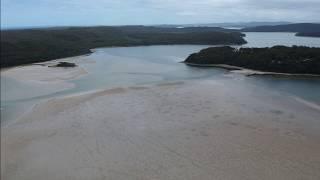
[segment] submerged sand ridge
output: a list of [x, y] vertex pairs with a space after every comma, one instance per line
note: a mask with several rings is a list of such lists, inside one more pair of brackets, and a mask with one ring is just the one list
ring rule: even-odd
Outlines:
[[[320, 173], [320, 111], [308, 107], [280, 94], [267, 92], [261, 94], [262, 89], [252, 89], [248, 87], [235, 86], [233, 82], [227, 84], [212, 80], [200, 80], [196, 82], [192, 81], [162, 84], [158, 86], [142, 86], [118, 88], [85, 94], [53, 99], [38, 105], [30, 113], [2, 129], [1, 149], [2, 179], [49, 179], [85, 179], [184, 179], [288, 179], [320, 179]], [[233, 93], [235, 87], [237, 87], [237, 94]]]

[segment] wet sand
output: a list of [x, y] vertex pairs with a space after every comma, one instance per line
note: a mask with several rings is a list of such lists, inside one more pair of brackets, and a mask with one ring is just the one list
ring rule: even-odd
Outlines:
[[17, 120], [2, 127], [1, 150], [2, 179], [11, 180], [23, 179], [28, 180], [86, 180], [119, 179], [148, 180], [152, 179], [179, 180], [197, 179], [206, 180], [220, 179], [227, 180], [260, 180], [281, 179], [296, 180], [301, 179], [316, 180], [320, 179], [320, 111], [297, 101], [293, 98], [267, 92], [260, 92], [237, 89], [237, 95], [232, 84], [225, 84], [214, 81], [204, 80], [161, 84], [154, 86], [142, 86], [117, 88], [53, 99], [35, 106], [31, 112]]
[[[64, 91], [69, 90], [75, 87], [74, 83], [70, 81], [80, 78], [88, 74], [87, 70], [82, 67], [82, 64], [86, 63], [90, 63], [94, 62], [85, 56], [79, 56], [77, 57], [72, 57], [39, 63], [8, 68], [2, 69], [0, 70], [1, 74], [1, 121], [2, 125], [8, 121], [13, 120], [30, 110], [37, 101], [51, 95], [57, 94]], [[73, 62], [81, 66], [78, 66], [73, 68], [51, 67], [47, 67], [57, 64], [62, 61]]]
[[[1, 99], [7, 101], [26, 98], [30, 98], [63, 91], [74, 87], [74, 84], [67, 82], [67, 80], [72, 80], [83, 76], [87, 74], [87, 72], [84, 68], [80, 67], [69, 68], [51, 67], [47, 67], [55, 64], [58, 62], [66, 60], [70, 62], [76, 61], [80, 57], [72, 57], [74, 58], [69, 58], [41, 63], [4, 69], [6, 70], [1, 70], [1, 77], [3, 81], [6, 80], [2, 78], [8, 78], [13, 79], [18, 82], [24, 86], [25, 90], [11, 88], [10, 91], [4, 87], [1, 97], [7, 99]], [[2, 86], [8, 86], [4, 81]]]

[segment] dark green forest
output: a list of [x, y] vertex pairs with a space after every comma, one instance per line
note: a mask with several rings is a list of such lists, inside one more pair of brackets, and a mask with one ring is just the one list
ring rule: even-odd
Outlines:
[[317, 32], [300, 32], [296, 34], [296, 36], [300, 36], [311, 37], [320, 37], [320, 30]]
[[223, 44], [243, 44], [247, 42], [243, 39], [244, 35], [238, 32], [232, 32], [223, 28], [209, 27], [172, 28], [165, 28], [142, 26], [123, 26], [115, 27], [104, 26], [100, 27], [74, 27], [56, 28], [36, 29], [14, 30], [1, 30], [1, 67], [7, 67], [31, 63], [41, 62], [66, 57], [80, 55], [90, 53], [90, 49], [101, 47], [124, 46], [153, 45], [186, 44], [206, 44], [210, 45]]
[[245, 32], [294, 32], [305, 33], [316, 32], [320, 32], [320, 24], [318, 23], [298, 23], [294, 24], [281, 25], [267, 26], [260, 26], [254, 27], [244, 28], [240, 31]]
[[185, 60], [186, 63], [199, 64], [199, 65], [220, 64], [224, 64], [242, 67], [257, 70], [273, 72], [288, 73], [311, 74], [320, 74], [320, 48], [315, 48], [299, 46], [285, 47], [287, 46], [276, 46], [269, 48], [239, 48], [241, 49], [234, 48], [227, 46], [222, 47], [214, 47], [205, 49], [191, 55]]
[[260, 26], [254, 27], [244, 28], [240, 31], [245, 32], [296, 32], [296, 36], [315, 37], [320, 37], [320, 24], [318, 23], [298, 23], [294, 24], [281, 25], [267, 26]]

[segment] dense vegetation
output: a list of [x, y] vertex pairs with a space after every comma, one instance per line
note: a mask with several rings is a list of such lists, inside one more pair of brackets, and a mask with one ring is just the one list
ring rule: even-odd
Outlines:
[[222, 28], [206, 27], [192, 28], [162, 28], [139, 26], [105, 27], [75, 27], [39, 29], [17, 30], [5, 30], [1, 31], [1, 67], [7, 67], [30, 63], [39, 62], [60, 58], [90, 53], [90, 49], [99, 47], [118, 46], [155, 45], [178, 44], [208, 44], [212, 45], [219, 44], [241, 44], [246, 43], [243, 38], [243, 34], [236, 32], [228, 32]]
[[313, 37], [320, 37], [320, 31], [316, 32], [301, 32], [296, 34], [296, 36], [300, 36]]
[[320, 32], [320, 24], [316, 23], [297, 23], [295, 24], [280, 25], [270, 26], [261, 26], [246, 28], [242, 29], [243, 32], [298, 32], [303, 33], [316, 32]]
[[320, 48], [314, 48], [298, 46], [289, 47], [281, 46], [275, 46], [271, 48], [242, 48], [238, 49], [227, 46], [223, 47], [215, 47], [209, 48], [202, 50], [198, 53], [193, 54], [188, 57], [185, 61], [187, 63], [198, 64], [202, 65], [215, 64], [224, 64], [243, 67], [257, 70], [273, 72], [289, 73], [310, 74], [320, 74]]
[[239, 28], [250, 27], [263, 26], [267, 26], [287, 24], [291, 24], [291, 22], [284, 21], [280, 21], [278, 22], [240, 22], [222, 23], [205, 23], [187, 24], [168, 24], [156, 25], [156, 27], [228, 27]]

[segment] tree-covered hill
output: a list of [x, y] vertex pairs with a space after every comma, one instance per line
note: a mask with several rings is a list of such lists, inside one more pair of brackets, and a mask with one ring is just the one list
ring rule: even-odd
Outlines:
[[244, 32], [299, 32], [303, 33], [310, 32], [320, 32], [320, 24], [318, 23], [297, 23], [295, 24], [280, 25], [270, 26], [261, 26], [245, 28], [240, 31]]
[[103, 26], [99, 27], [73, 27], [57, 28], [37, 29], [15, 30], [1, 30], [1, 67], [6, 67], [50, 60], [60, 58], [85, 54], [90, 53], [90, 49], [100, 47], [123, 46], [152, 45], [181, 44], [208, 44], [212, 45], [221, 44], [243, 44], [247, 42], [243, 39], [243, 34], [236, 32], [227, 32], [222, 28], [210, 28], [206, 27], [190, 28], [161, 28], [142, 26], [122, 26], [114, 27]]
[[297, 46], [290, 47], [282, 46], [276, 46], [269, 48], [242, 48], [238, 49], [227, 46], [223, 47], [215, 47], [204, 49], [197, 53], [190, 55], [185, 61], [186, 63], [202, 65], [223, 64], [242, 67], [257, 70], [272, 72], [287, 73], [310, 74], [320, 74], [320, 48], [316, 48]]

